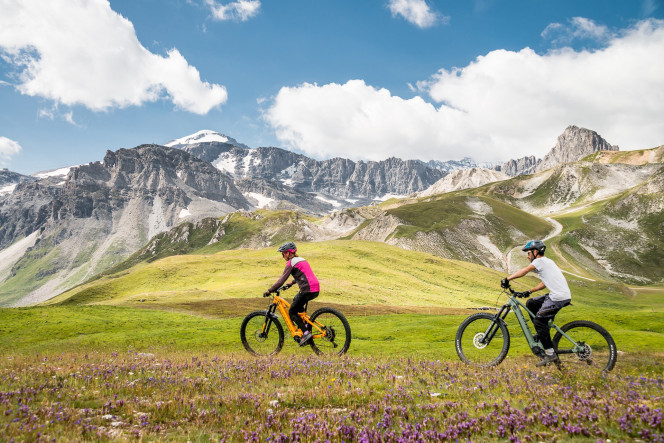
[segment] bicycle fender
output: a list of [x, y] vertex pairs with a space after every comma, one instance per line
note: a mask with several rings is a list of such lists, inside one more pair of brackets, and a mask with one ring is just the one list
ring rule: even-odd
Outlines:
[[278, 321], [279, 317], [275, 314], [267, 310], [265, 311], [264, 311], [268, 317], [269, 317], [273, 320]]

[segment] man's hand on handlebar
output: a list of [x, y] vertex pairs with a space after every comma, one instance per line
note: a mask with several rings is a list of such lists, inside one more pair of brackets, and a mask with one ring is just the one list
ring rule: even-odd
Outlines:
[[508, 279], [507, 278], [503, 278], [501, 281], [501, 287], [504, 289], [506, 289], [510, 287], [510, 284]]
[[269, 291], [265, 291], [263, 294], [263, 297], [267, 297], [269, 296], [271, 292], [268, 290]]
[[531, 295], [531, 291], [530, 291], [526, 290], [528, 291], [518, 292], [514, 292], [514, 295], [518, 298], [526, 298], [530, 296]]

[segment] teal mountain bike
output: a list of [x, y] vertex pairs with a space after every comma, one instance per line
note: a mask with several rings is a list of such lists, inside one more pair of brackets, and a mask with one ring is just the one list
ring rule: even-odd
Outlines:
[[[531, 350], [536, 355], [541, 357], [545, 354], [541, 342], [532, 333], [523, 314], [522, 308], [531, 318], [535, 317], [518, 298], [526, 297], [525, 293], [517, 292], [508, 286], [505, 293], [509, 290], [509, 300], [496, 314], [486, 313], [477, 313], [464, 320], [458, 329], [455, 340], [456, 352], [463, 362], [487, 367], [499, 365], [508, 354], [510, 343], [510, 336], [505, 318], [513, 311]], [[549, 324], [556, 332], [552, 340], [554, 348], [559, 357], [558, 367], [569, 367], [575, 365], [587, 366], [602, 372], [608, 372], [614, 368], [617, 358], [617, 350], [614, 340], [606, 329], [592, 321], [576, 320], [559, 327], [550, 320]]]

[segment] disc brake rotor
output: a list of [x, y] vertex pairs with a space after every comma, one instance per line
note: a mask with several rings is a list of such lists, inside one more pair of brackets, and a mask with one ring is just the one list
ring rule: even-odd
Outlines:
[[474, 336], [473, 341], [474, 346], [478, 349], [482, 349], [486, 347], [488, 343], [484, 343], [480, 342], [482, 341], [484, 337], [484, 333], [479, 332], [481, 333], [478, 333]]

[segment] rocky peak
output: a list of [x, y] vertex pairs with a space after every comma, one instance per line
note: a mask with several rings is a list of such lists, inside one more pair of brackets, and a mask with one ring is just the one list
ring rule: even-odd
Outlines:
[[512, 159], [499, 166], [493, 168], [510, 176], [515, 176], [533, 173], [549, 169], [559, 164], [572, 163], [577, 161], [597, 151], [619, 151], [618, 146], [612, 146], [597, 133], [591, 130], [570, 125], [565, 130], [558, 138], [556, 145], [549, 151], [543, 159], [538, 159], [534, 156], [527, 156], [516, 160]]
[[556, 144], [542, 160], [542, 162], [536, 167], [536, 171], [540, 171], [548, 169], [561, 163], [568, 163], [575, 162], [586, 156], [598, 151], [615, 151], [619, 150], [618, 146], [614, 146], [610, 144], [594, 131], [572, 125], [569, 125], [559, 137]]
[[452, 172], [418, 195], [423, 197], [426, 196], [450, 192], [457, 190], [479, 187], [489, 183], [505, 180], [510, 178], [507, 174], [497, 171], [484, 168], [473, 167], [469, 169], [457, 170]]
[[511, 159], [502, 165], [495, 168], [496, 170], [504, 173], [510, 176], [526, 175], [534, 173], [537, 167], [541, 163], [541, 159], [537, 159], [536, 157], [531, 155], [515, 160]]

